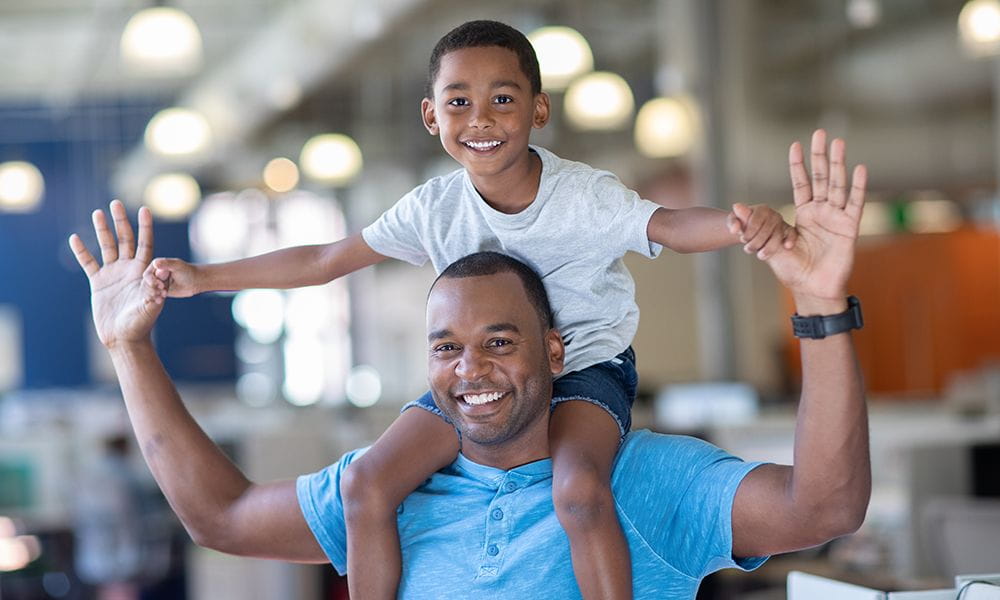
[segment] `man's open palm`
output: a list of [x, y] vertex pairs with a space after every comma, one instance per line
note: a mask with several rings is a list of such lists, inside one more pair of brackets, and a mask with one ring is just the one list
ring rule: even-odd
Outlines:
[[77, 234], [73, 234], [69, 240], [71, 249], [90, 282], [94, 322], [100, 341], [109, 348], [120, 342], [137, 341], [147, 338], [163, 306], [163, 292], [151, 284], [154, 280], [149, 265], [153, 256], [152, 216], [147, 208], [141, 208], [138, 215], [139, 225], [138, 247], [123, 204], [116, 200], [109, 205], [116, 233], [110, 231], [104, 212], [99, 210], [93, 212], [93, 222], [101, 252], [103, 266], [99, 265]]
[[795, 204], [795, 224], [798, 234], [794, 248], [780, 251], [767, 261], [777, 277], [793, 294], [803, 294], [823, 298], [843, 298], [853, 261], [855, 244], [863, 209], [867, 173], [863, 165], [855, 166], [849, 186], [846, 173], [844, 140], [834, 139], [827, 157], [826, 136], [824, 130], [817, 130], [812, 137], [810, 163], [812, 174], [807, 173], [801, 145], [796, 141], [789, 150], [789, 164]]

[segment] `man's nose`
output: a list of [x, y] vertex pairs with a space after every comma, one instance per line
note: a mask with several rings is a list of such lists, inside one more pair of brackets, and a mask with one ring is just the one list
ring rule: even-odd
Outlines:
[[491, 364], [482, 354], [478, 349], [466, 349], [462, 354], [457, 363], [455, 368], [455, 372], [458, 377], [465, 381], [476, 381], [486, 376], [489, 372], [491, 368]]

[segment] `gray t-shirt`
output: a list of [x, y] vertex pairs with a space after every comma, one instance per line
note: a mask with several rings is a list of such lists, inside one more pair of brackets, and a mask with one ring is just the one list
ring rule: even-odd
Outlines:
[[595, 169], [582, 163], [565, 160], [542, 148], [530, 147], [543, 161], [538, 195], [526, 209], [514, 215], [496, 211], [481, 198], [464, 169], [428, 181], [407, 194], [362, 232], [364, 240], [375, 252], [421, 266], [429, 259], [438, 273], [459, 258], [478, 251], [498, 251], [522, 260], [542, 276], [567, 351], [564, 374], [609, 360], [627, 348], [637, 330], [639, 311], [634, 299], [634, 283], [621, 258], [630, 250], [651, 258], [659, 254], [661, 246], [648, 240], [646, 227], [658, 205], [642, 198], [624, 186], [612, 173]]

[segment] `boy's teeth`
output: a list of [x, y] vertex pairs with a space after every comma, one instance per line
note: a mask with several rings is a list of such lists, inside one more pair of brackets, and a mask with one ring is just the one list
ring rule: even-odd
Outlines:
[[492, 392], [494, 393], [475, 394], [465, 395], [464, 399], [468, 404], [479, 405], [494, 401], [500, 398], [503, 394], [500, 392]]
[[497, 146], [502, 142], [498, 141], [491, 141], [487, 142], [466, 142], [466, 145], [472, 148], [479, 150], [483, 150], [492, 148]]

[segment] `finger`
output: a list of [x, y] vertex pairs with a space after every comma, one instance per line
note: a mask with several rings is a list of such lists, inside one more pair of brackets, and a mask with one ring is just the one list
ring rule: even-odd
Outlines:
[[165, 290], [159, 287], [163, 283], [153, 274], [154, 268], [150, 263], [145, 270], [142, 277], [143, 284], [142, 289], [145, 302], [149, 303], [160, 304], [164, 302], [166, 295]]
[[[755, 254], [762, 250], [769, 242], [773, 238], [778, 238], [773, 233], [762, 229], [756, 236], [747, 239], [747, 242], [744, 246], [744, 251], [749, 254]], [[780, 239], [776, 243], [780, 245]]]
[[115, 232], [118, 239], [118, 254], [120, 258], [129, 259], [134, 258], [134, 233], [128, 218], [126, 210], [123, 204], [120, 200], [113, 200], [110, 205], [110, 210], [114, 224]]
[[822, 202], [827, 200], [829, 175], [829, 168], [826, 150], [826, 132], [821, 129], [817, 129], [812, 136], [810, 162], [812, 174], [812, 188], [813, 200], [817, 202]]
[[783, 228], [783, 248], [790, 249], [794, 248], [798, 235], [798, 231], [793, 227], [785, 224]]
[[732, 212], [727, 214], [726, 221], [726, 228], [729, 233], [734, 235], [738, 235], [742, 229], [742, 223], [738, 217]]
[[863, 210], [867, 181], [867, 170], [865, 165], [858, 165], [853, 169], [852, 180], [852, 185], [847, 203], [845, 207], [845, 212], [859, 223]]
[[69, 237], [69, 244], [78, 263], [88, 277], [89, 278], [99, 271], [99, 266], [92, 254], [88, 251], [85, 245], [78, 235], [74, 233]]
[[151, 212], [147, 207], [141, 206], [138, 212], [138, 224], [139, 228], [138, 243], [136, 258], [144, 263], [149, 263], [153, 257], [153, 224]]
[[829, 193], [828, 200], [832, 205], [842, 209], [847, 201], [847, 185], [845, 161], [845, 157], [846, 149], [844, 140], [838, 138], [831, 141], [830, 152]]
[[781, 233], [777, 231], [770, 236], [756, 254], [757, 258], [762, 260], [766, 260], [782, 250], [783, 240]]
[[92, 215], [92, 218], [96, 234], [101, 251], [102, 261], [105, 265], [118, 259], [118, 255], [117, 249], [113, 235], [108, 227], [107, 220], [102, 210], [95, 210]]
[[[767, 222], [767, 217], [764, 211], [751, 210], [749, 214], [749, 218], [744, 220], [745, 225], [741, 237], [741, 241], [745, 242], [750, 242], [760, 235], [769, 235], [769, 232], [763, 230]], [[757, 247], [753, 250], [755, 251], [760, 248]]]
[[812, 190], [809, 177], [804, 162], [802, 145], [798, 142], [794, 142], [789, 149], [789, 167], [791, 179], [793, 186], [793, 197], [795, 206], [799, 206], [808, 202], [812, 199]]

